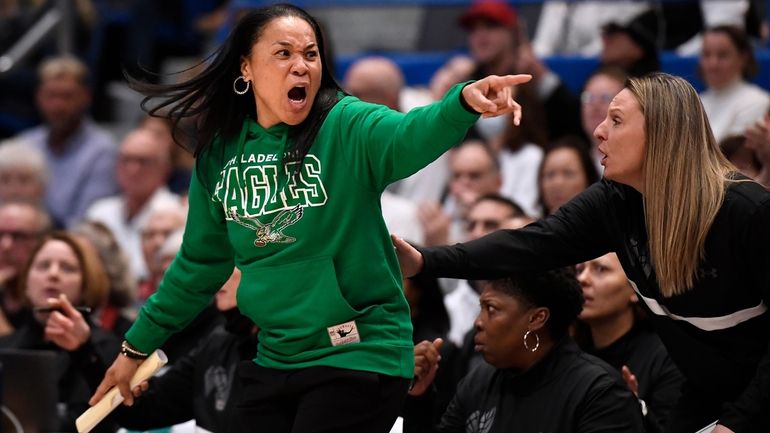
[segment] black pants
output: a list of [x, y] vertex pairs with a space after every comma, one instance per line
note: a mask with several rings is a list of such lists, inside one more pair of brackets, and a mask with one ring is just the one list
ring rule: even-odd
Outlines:
[[238, 366], [241, 383], [241, 396], [237, 412], [239, 419], [234, 430], [240, 432], [298, 433], [388, 433], [402, 408], [409, 384], [408, 379], [367, 372], [326, 367], [314, 367], [296, 370], [278, 370], [261, 367], [250, 361], [245, 361]]

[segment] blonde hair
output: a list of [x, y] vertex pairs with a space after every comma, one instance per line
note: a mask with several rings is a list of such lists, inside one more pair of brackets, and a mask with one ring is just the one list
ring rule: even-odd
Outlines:
[[636, 97], [645, 120], [646, 151], [644, 169], [644, 208], [650, 256], [661, 292], [666, 297], [682, 294], [692, 287], [697, 276], [698, 266], [704, 257], [705, 239], [722, 204], [730, 174], [736, 170], [720, 152], [697, 93], [686, 80], [666, 74], [658, 73], [639, 78], [630, 78], [625, 86]]

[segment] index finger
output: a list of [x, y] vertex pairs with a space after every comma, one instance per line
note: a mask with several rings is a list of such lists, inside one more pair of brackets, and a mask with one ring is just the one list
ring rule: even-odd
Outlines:
[[528, 82], [532, 79], [532, 75], [528, 74], [517, 74], [515, 75], [507, 75], [498, 77], [499, 83], [503, 85], [511, 86], [521, 84]]
[[61, 293], [59, 297], [60, 305], [63, 311], [67, 316], [71, 318], [81, 316], [80, 312], [76, 310], [68, 299], [65, 294]]

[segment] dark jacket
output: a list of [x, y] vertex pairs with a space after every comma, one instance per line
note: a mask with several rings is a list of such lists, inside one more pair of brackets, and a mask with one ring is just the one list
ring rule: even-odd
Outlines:
[[124, 428], [143, 431], [181, 423], [194, 419], [197, 426], [212, 432], [227, 432], [231, 428], [229, 423], [239, 395], [239, 381], [235, 375], [236, 368], [240, 361], [253, 359], [256, 355], [257, 337], [250, 332], [254, 325], [247, 317], [238, 315], [229, 318], [227, 328], [220, 326], [208, 334], [194, 350], [177, 361], [161, 375], [152, 378], [149, 382], [149, 390], [136, 399], [132, 407], [122, 406], [110, 417]]
[[472, 371], [460, 383], [456, 394], [436, 431], [443, 433], [538, 432], [561, 433], [616, 432], [632, 433], [644, 431], [640, 409], [636, 399], [622, 380], [618, 372], [602, 361], [581, 351], [570, 338], [565, 338], [554, 346], [550, 353], [537, 364], [524, 373], [501, 370], [485, 363]]
[[[729, 186], [723, 203], [706, 238], [704, 259], [700, 265], [694, 287], [683, 294], [665, 298], [660, 292], [649, 255], [641, 194], [630, 187], [605, 180], [593, 185], [555, 213], [520, 230], [501, 230], [475, 241], [455, 246], [423, 249], [424, 271], [428, 275], [472, 279], [499, 278], [516, 271], [548, 269], [583, 262], [615, 250], [628, 277], [650, 316], [650, 320], [691, 390], [682, 399], [697, 397], [712, 410], [701, 404], [686, 414], [695, 430], [717, 419], [737, 433], [770, 431], [770, 356], [768, 346], [770, 339], [770, 315], [767, 311], [770, 294], [770, 192], [755, 182], [736, 182]], [[684, 405], [675, 409], [673, 417], [677, 417]]]
[[662, 433], [670, 412], [681, 395], [681, 387], [684, 379], [668, 354], [660, 339], [655, 333], [638, 324], [627, 333], [607, 347], [601, 349], [589, 348], [587, 352], [603, 360], [619, 371], [625, 364], [636, 377], [638, 384], [638, 397], [645, 402], [647, 413], [644, 419], [647, 433]]
[[[69, 352], [44, 339], [44, 328], [33, 318], [11, 335], [0, 338], [0, 348], [6, 348], [36, 350], [47, 350], [57, 353], [59, 369], [58, 374], [59, 380], [58, 384], [59, 402], [64, 404], [64, 410], [60, 412], [60, 432], [76, 432], [75, 419], [89, 408], [88, 401], [96, 387], [101, 382], [104, 372], [118, 354], [120, 341], [110, 333], [92, 325], [90, 340], [75, 352]], [[115, 425], [108, 423], [102, 423], [92, 431], [99, 433], [113, 432], [117, 429]]]

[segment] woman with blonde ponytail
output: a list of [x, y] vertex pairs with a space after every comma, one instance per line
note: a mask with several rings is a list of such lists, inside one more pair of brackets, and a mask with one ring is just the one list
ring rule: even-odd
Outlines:
[[416, 250], [394, 236], [403, 274], [489, 280], [523, 270], [544, 270], [586, 261], [615, 251], [631, 284], [671, 356], [685, 378], [682, 394], [665, 427], [666, 433], [695, 432], [709, 425], [714, 433], [770, 432], [770, 314], [767, 306], [770, 302], [770, 192], [739, 173], [721, 154], [696, 91], [683, 79], [665, 74], [656, 74], [630, 79], [610, 104], [607, 116], [594, 133], [605, 169], [604, 178], [551, 215], [520, 230], [502, 230], [465, 244]]

